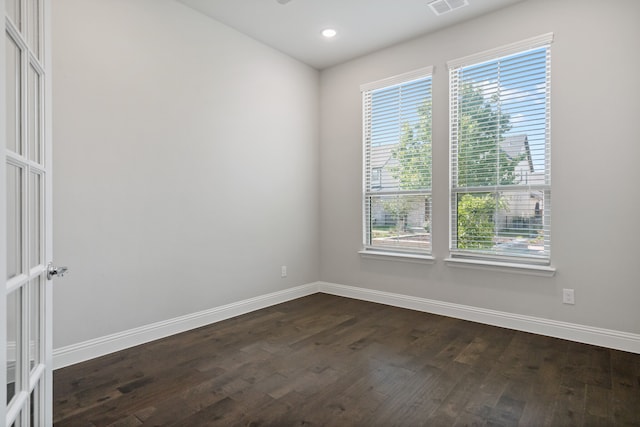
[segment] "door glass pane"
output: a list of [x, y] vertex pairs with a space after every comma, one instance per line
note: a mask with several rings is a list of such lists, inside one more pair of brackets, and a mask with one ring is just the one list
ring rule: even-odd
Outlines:
[[21, 72], [21, 53], [19, 48], [13, 40], [11, 36], [7, 33], [6, 38], [6, 90], [7, 96], [6, 105], [7, 111], [6, 116], [7, 122], [6, 136], [8, 149], [19, 154], [22, 154], [20, 122], [21, 100], [20, 102]]
[[40, 361], [40, 344], [41, 318], [40, 314], [41, 304], [41, 278], [40, 276], [30, 282], [29, 293], [29, 351], [30, 369], [32, 370]]
[[22, 256], [23, 244], [22, 239], [23, 235], [22, 207], [23, 178], [22, 175], [22, 169], [12, 164], [7, 164], [7, 266], [8, 280], [18, 275], [22, 272]]
[[30, 260], [29, 265], [32, 268], [42, 264], [42, 233], [43, 213], [42, 194], [42, 175], [35, 173], [31, 173], [29, 187], [30, 192], [29, 197], [30, 199], [29, 208], [30, 245], [29, 243]]
[[28, 108], [27, 115], [28, 135], [29, 159], [41, 164], [42, 152], [41, 114], [41, 102], [40, 79], [40, 73], [30, 64], [28, 76]]
[[7, 295], [7, 368], [7, 403], [9, 403], [16, 394], [20, 386], [19, 381], [20, 376], [18, 360], [19, 361], [21, 344], [19, 341], [20, 336], [19, 332], [21, 311], [20, 308], [21, 301], [20, 300], [21, 290], [17, 290]]
[[20, 0], [6, 0], [6, 12], [9, 17], [18, 28], [20, 28], [20, 19], [21, 15], [20, 4]]
[[40, 58], [40, 18], [41, 0], [28, 0], [28, 42], [31, 49], [37, 58]]

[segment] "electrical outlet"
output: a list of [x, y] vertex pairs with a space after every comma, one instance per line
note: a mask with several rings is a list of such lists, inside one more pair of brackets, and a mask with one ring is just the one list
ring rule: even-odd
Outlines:
[[287, 266], [283, 265], [281, 268], [281, 277], [283, 278], [287, 277]]
[[566, 304], [575, 305], [574, 289], [563, 289], [563, 303]]

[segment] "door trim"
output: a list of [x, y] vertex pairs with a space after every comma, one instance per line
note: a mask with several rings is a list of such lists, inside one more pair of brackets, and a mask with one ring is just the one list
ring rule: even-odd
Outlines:
[[[7, 239], [6, 228], [6, 199], [7, 195], [6, 188], [6, 132], [2, 131], [0, 135], [0, 224], [0, 277], [7, 278], [7, 268], [6, 264], [7, 256], [7, 250], [6, 243]], [[0, 320], [0, 383], [2, 386], [0, 389], [0, 400], [3, 404], [0, 410], [0, 425], [5, 423], [7, 392], [6, 388], [7, 380], [7, 367], [6, 315], [1, 315]], [[5, 44], [4, 39], [0, 46], [0, 100], [6, 100], [6, 59]], [[6, 107], [5, 102], [0, 102], [0, 129], [6, 129]], [[0, 292], [0, 312], [6, 313], [6, 289], [3, 288]], [[2, 23], [3, 35], [6, 31], [5, 10], [5, 0], [0, 0], [0, 9], [3, 19]]]

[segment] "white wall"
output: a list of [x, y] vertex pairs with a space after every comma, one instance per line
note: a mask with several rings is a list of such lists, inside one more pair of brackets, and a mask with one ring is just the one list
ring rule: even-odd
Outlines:
[[[54, 97], [54, 250], [56, 263], [70, 266], [69, 274], [55, 283], [54, 306], [54, 348], [60, 347], [314, 281], [319, 278], [318, 137], [319, 76], [318, 72], [171, 0], [56, 0], [53, 5]], [[288, 265], [288, 278], [280, 278], [280, 265]]]
[[[640, 157], [639, 104], [640, 34], [640, 2], [633, 0], [606, 2], [567, 0], [529, 0], [498, 12], [363, 57], [323, 71], [321, 75], [321, 279], [325, 281], [495, 310], [640, 334], [640, 259], [638, 221], [640, 172], [636, 161]], [[558, 273], [551, 279], [511, 273], [453, 268], [442, 262], [448, 255], [448, 78], [446, 61], [539, 35], [552, 31], [556, 37], [552, 47], [552, 262]], [[434, 64], [433, 87], [433, 186], [433, 252], [437, 260], [433, 265], [413, 264], [395, 261], [363, 259], [356, 253], [362, 247], [361, 192], [361, 104], [359, 85], [416, 69]], [[562, 288], [575, 288], [576, 306], [563, 305], [561, 300]]]

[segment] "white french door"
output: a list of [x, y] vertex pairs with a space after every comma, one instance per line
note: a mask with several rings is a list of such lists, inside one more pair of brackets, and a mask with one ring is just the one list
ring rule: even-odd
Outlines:
[[48, 275], [48, 261], [52, 256], [51, 203], [51, 129], [50, 38], [49, 34], [50, 0], [0, 0], [4, 18], [4, 39], [0, 62], [3, 85], [1, 113], [3, 150], [1, 203], [2, 235], [6, 252], [0, 265], [0, 271], [5, 279], [0, 294], [0, 360], [3, 364], [0, 374], [4, 384], [0, 394], [0, 424], [8, 427], [47, 426], [52, 424], [51, 307], [51, 284]]

